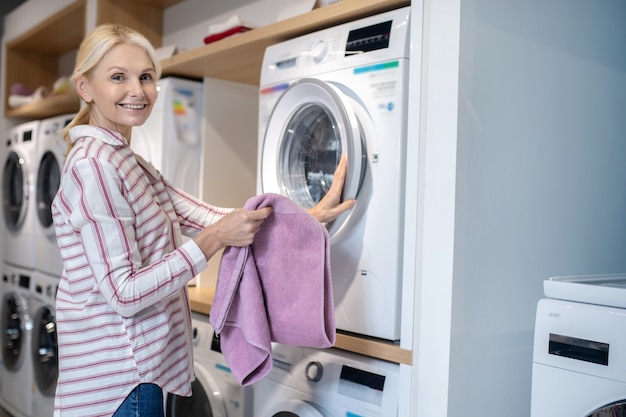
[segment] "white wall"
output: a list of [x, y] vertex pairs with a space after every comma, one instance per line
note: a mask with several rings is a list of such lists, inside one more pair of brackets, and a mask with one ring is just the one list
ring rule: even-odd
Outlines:
[[484, 416], [528, 417], [529, 413], [533, 331], [536, 303], [543, 296], [542, 281], [553, 275], [626, 272], [626, 135], [626, 3], [620, 0], [593, 2], [581, 0], [463, 0], [461, 4], [456, 193], [449, 398], [449, 417]]

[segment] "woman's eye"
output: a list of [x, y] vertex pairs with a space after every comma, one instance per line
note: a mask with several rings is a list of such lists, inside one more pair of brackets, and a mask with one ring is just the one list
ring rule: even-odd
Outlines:
[[111, 79], [117, 81], [119, 81], [123, 79], [123, 76], [120, 74], [116, 74], [112, 76], [111, 75]]
[[153, 78], [151, 74], [144, 74], [139, 78], [143, 81], [151, 81]]

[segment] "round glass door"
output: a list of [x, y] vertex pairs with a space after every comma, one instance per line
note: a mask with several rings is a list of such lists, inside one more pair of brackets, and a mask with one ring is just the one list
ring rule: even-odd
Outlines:
[[[359, 122], [351, 103], [341, 90], [334, 85], [315, 79], [301, 79], [290, 86], [276, 103], [268, 123], [262, 150], [261, 169], [262, 192], [281, 194], [291, 199], [307, 210], [312, 207], [326, 195], [334, 179], [334, 172], [343, 153], [348, 158], [348, 170], [344, 186], [343, 199], [356, 198], [360, 188], [365, 166], [365, 151]], [[330, 234], [340, 229], [347, 219], [341, 217], [328, 227]]]
[[24, 338], [20, 308], [20, 304], [15, 293], [9, 293], [4, 296], [1, 313], [1, 331], [3, 332], [2, 355], [7, 370], [14, 371], [19, 369], [21, 362], [21, 358], [22, 346]]
[[4, 167], [2, 183], [4, 221], [7, 229], [14, 232], [19, 230], [23, 223], [26, 216], [27, 209], [28, 187], [27, 175], [25, 171], [24, 160], [15, 152], [11, 152], [8, 156]]
[[50, 396], [54, 395], [55, 391], [58, 374], [58, 360], [57, 337], [55, 317], [53, 311], [47, 307], [40, 307], [36, 313], [33, 323], [32, 346], [31, 350], [33, 362], [33, 369], [36, 384], [39, 390], [43, 395]]
[[626, 417], [626, 400], [621, 400], [604, 406], [585, 417]]
[[222, 394], [213, 378], [205, 368], [196, 362], [194, 362], [194, 370], [197, 378], [192, 383], [192, 397], [184, 397], [171, 394], [168, 394], [166, 400], [166, 417], [186, 417], [190, 416], [199, 417], [227, 417], [225, 407], [223, 403]]
[[54, 154], [48, 151], [44, 154], [40, 160], [36, 186], [37, 216], [40, 224], [44, 229], [48, 229], [52, 225], [52, 221], [51, 205], [60, 185], [61, 174], [59, 164]]

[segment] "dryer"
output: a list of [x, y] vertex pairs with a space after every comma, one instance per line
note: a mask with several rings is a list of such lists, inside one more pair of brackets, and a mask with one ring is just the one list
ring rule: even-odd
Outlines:
[[165, 395], [165, 417], [253, 417], [252, 410], [252, 391], [250, 387], [242, 387], [235, 379], [221, 352], [220, 343], [206, 315], [192, 312], [194, 368], [196, 378], [192, 385], [193, 393], [191, 397], [183, 397], [170, 394]]
[[58, 276], [49, 275], [35, 270], [33, 277], [31, 307], [31, 315], [33, 324], [30, 351], [32, 361], [33, 383], [32, 417], [52, 417], [54, 410], [54, 398], [58, 373], [58, 352], [55, 303], [59, 280]]
[[327, 192], [333, 179], [333, 174], [342, 154], [347, 154], [349, 168], [344, 189], [344, 198], [356, 197], [358, 202], [352, 211], [341, 216], [328, 226], [331, 242], [331, 264], [337, 329], [397, 341], [400, 336], [401, 270], [403, 246], [404, 200], [409, 52], [409, 6], [295, 38], [267, 48], [262, 66], [259, 106], [258, 193], [281, 193], [308, 209], [316, 204]]
[[[396, 416], [398, 412], [399, 366], [400, 365], [335, 349], [320, 350], [301, 348], [301, 352], [293, 363], [281, 360], [274, 356], [274, 366], [266, 377], [252, 385], [254, 389], [254, 417], [278, 417], [282, 416], [305, 417], [335, 417], [339, 416], [384, 417]], [[275, 348], [273, 352], [280, 350]]]
[[4, 268], [3, 277], [5, 292], [3, 296], [0, 314], [0, 330], [2, 337], [2, 355], [5, 366], [4, 382], [0, 388], [0, 395], [1, 405], [15, 417], [30, 417], [32, 413], [32, 362], [30, 356], [32, 325], [29, 306], [31, 297], [32, 271], [6, 264]]
[[158, 96], [150, 116], [144, 124], [133, 128], [131, 139], [131, 148], [158, 169], [166, 179], [179, 188], [194, 196], [198, 197], [200, 193], [200, 172], [202, 153], [202, 121], [204, 94], [203, 84], [200, 82], [172, 77], [168, 77], [157, 81]]
[[531, 404], [531, 417], [550, 417], [554, 416], [591, 417], [626, 416], [626, 275], [603, 275], [605, 276], [555, 277], [543, 283], [546, 297], [538, 302], [536, 317], [532, 373]]
[[35, 235], [36, 254], [35, 269], [45, 273], [60, 276], [62, 272], [62, 262], [60, 253], [57, 243], [52, 219], [51, 204], [59, 187], [62, 169], [67, 148], [67, 144], [58, 132], [73, 120], [75, 114], [67, 114], [42, 120], [40, 125], [36, 156], [37, 166], [37, 171], [35, 183], [36, 216]]
[[19, 125], [13, 128], [7, 141], [7, 154], [4, 165], [2, 180], [3, 215], [5, 228], [4, 239], [4, 259], [6, 263], [29, 269], [35, 269], [35, 257], [34, 232], [36, 209], [34, 194], [34, 182], [36, 166], [36, 144], [40, 124], [39, 120]]

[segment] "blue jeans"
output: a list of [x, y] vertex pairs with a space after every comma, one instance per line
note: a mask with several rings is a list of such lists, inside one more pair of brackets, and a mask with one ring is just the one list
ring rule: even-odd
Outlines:
[[113, 417], [164, 417], [163, 392], [161, 388], [154, 384], [143, 383], [136, 386], [113, 415]]

